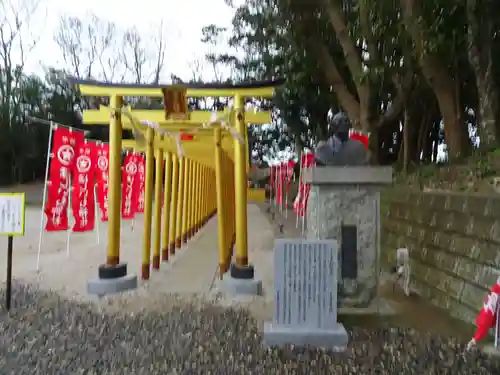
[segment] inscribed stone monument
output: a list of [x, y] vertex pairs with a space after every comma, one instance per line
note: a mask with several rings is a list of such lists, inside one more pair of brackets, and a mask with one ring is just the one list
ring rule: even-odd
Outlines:
[[334, 240], [322, 240], [318, 241], [278, 239], [275, 243], [274, 256], [274, 271], [275, 309], [273, 321], [265, 324], [264, 331], [264, 344], [268, 346], [280, 346], [288, 344], [299, 346], [312, 346], [325, 348], [338, 351], [344, 350], [348, 341], [348, 335], [343, 325], [337, 322], [337, 275], [338, 243]]

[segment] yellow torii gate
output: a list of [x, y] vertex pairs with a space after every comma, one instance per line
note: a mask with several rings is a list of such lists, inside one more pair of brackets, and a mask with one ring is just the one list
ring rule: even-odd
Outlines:
[[[199, 85], [175, 85], [171, 86], [151, 85], [117, 84], [94, 81], [72, 80], [83, 96], [109, 97], [110, 108], [103, 106], [95, 110], [84, 110], [83, 124], [109, 124], [110, 157], [109, 162], [109, 216], [107, 262], [99, 270], [99, 278], [116, 279], [126, 276], [126, 265], [120, 263], [119, 245], [120, 239], [120, 217], [121, 153], [122, 147], [146, 151], [145, 224], [142, 270], [142, 279], [148, 279], [150, 266], [151, 233], [153, 210], [153, 160], [156, 155], [155, 215], [153, 246], [153, 269], [159, 269], [160, 249], [163, 240], [162, 258], [166, 261], [171, 253], [199, 229], [217, 209], [219, 224], [220, 274], [226, 273], [231, 258], [233, 241], [235, 241], [236, 258], [230, 269], [231, 278], [249, 281], [254, 280], [254, 270], [248, 259], [247, 208], [247, 183], [248, 159], [247, 124], [266, 124], [271, 122], [271, 113], [262, 111], [245, 111], [245, 97], [272, 98], [276, 87], [280, 85], [281, 81], [256, 82], [234, 85], [205, 84]], [[199, 129], [200, 124], [212, 122], [214, 113], [202, 111], [187, 111], [187, 97], [206, 97], [231, 97], [233, 102], [229, 116], [231, 129], [218, 123], [210, 129]], [[123, 106], [123, 97], [164, 97], [166, 110], [144, 110]], [[134, 141], [122, 140], [122, 129], [137, 128], [136, 121], [155, 123], [157, 128], [149, 126], [145, 129], [145, 141], [142, 145]], [[195, 129], [194, 139], [182, 142], [183, 155], [177, 156], [177, 142], [161, 132], [189, 132]], [[165, 184], [163, 222], [163, 231], [161, 225], [161, 192]], [[241, 289], [243, 293], [252, 292], [259, 288], [256, 282], [252, 286]], [[97, 293], [106, 294], [105, 288], [99, 285]], [[113, 291], [129, 289], [116, 284]], [[165, 179], [161, 179], [165, 160]], [[220, 118], [225, 112], [218, 112], [216, 117]]]
[[[217, 142], [218, 138], [222, 141], [221, 130], [218, 126], [212, 130], [213, 136], [213, 147], [205, 145], [200, 149], [200, 142], [194, 145], [190, 142], [184, 142], [183, 151], [186, 158], [198, 164], [209, 168], [215, 172], [217, 197], [216, 201], [218, 222], [219, 271], [221, 276], [227, 271], [231, 260], [232, 250], [234, 243], [234, 168], [231, 154], [225, 150], [221, 142]], [[153, 229], [154, 236], [153, 253], [153, 268], [155, 268], [155, 254], [159, 254], [160, 242], [160, 232], [157, 228], [161, 227], [160, 213], [161, 207], [155, 203], [155, 211]], [[176, 242], [171, 242], [169, 246], [171, 254], [179, 247], [198, 231], [200, 227], [188, 219], [187, 230], [182, 236], [177, 236]], [[165, 140], [156, 139], [153, 143], [155, 149], [166, 152], [166, 168], [170, 164], [168, 157], [174, 158], [178, 151], [176, 146], [171, 145], [165, 145]], [[175, 190], [171, 194], [165, 193], [164, 197], [166, 204], [163, 206], [168, 207], [168, 198], [174, 207], [182, 206], [187, 201], [200, 201], [197, 196], [189, 196], [183, 200]], [[161, 172], [160, 168], [161, 158], [157, 154], [156, 162], [155, 202], [161, 194]], [[147, 147], [138, 145], [135, 140], [123, 140], [123, 148], [138, 151], [147, 152]], [[163, 229], [163, 244], [168, 243], [168, 213], [164, 208]], [[166, 172], [164, 186], [172, 185], [172, 176]], [[144, 259], [149, 259], [149, 251], [147, 245], [143, 249]], [[175, 186], [175, 179], [184, 180], [192, 179], [184, 176], [176, 176], [173, 182]], [[145, 231], [150, 230], [150, 225], [145, 215]], [[172, 224], [174, 228], [179, 219], [172, 217]], [[225, 145], [231, 146], [231, 139], [226, 137]], [[164, 250], [163, 260], [167, 260], [166, 250]], [[204, 136], [204, 141], [211, 140]], [[209, 186], [204, 181], [203, 186]], [[210, 154], [216, 157], [210, 158]], [[179, 191], [183, 189], [179, 186]]]
[[[224, 138], [219, 125], [213, 125], [213, 129], [207, 128], [190, 128], [196, 130], [195, 140], [183, 142], [182, 148], [186, 158], [211, 168], [215, 173], [217, 184], [218, 237], [219, 253], [219, 267], [221, 276], [228, 270], [234, 244], [234, 226], [232, 218], [234, 217], [234, 205], [225, 202], [234, 203], [233, 192], [227, 178], [232, 172], [227, 170], [227, 163], [233, 159], [233, 142], [230, 136]], [[172, 205], [177, 207], [174, 212], [184, 218], [172, 218], [171, 225], [176, 228], [169, 231], [176, 231], [171, 235], [169, 248], [171, 254], [197, 232], [199, 228], [196, 224], [191, 224], [189, 219], [183, 217], [191, 215], [183, 210], [186, 201], [196, 200], [196, 197], [190, 197], [182, 181], [179, 186], [179, 192], [172, 191]], [[153, 269], [159, 269], [160, 250], [161, 242], [167, 243], [169, 229], [167, 225], [169, 216], [165, 208], [163, 218], [163, 239], [160, 238], [161, 218], [161, 205], [155, 203], [153, 226], [150, 215], [145, 215], [144, 228], [145, 233], [149, 233], [153, 227]], [[155, 202], [159, 202], [161, 195], [161, 165], [163, 161], [161, 156], [164, 152], [177, 154], [178, 145], [172, 137], [163, 138], [156, 133], [151, 148], [157, 150], [156, 163]], [[149, 275], [150, 244], [146, 235], [143, 247], [143, 262], [142, 279], [148, 279]], [[122, 140], [122, 148], [138, 151], [148, 152], [147, 145], [138, 145], [135, 140]], [[185, 125], [180, 125], [176, 122], [169, 124], [168, 129], [171, 132], [177, 131], [186, 133]], [[176, 177], [181, 181], [193, 179], [188, 176], [189, 171], [183, 171]], [[146, 202], [149, 202], [152, 191], [146, 185]], [[268, 120], [268, 116], [255, 117], [255, 121], [263, 122]], [[162, 258], [167, 261], [168, 257], [167, 248], [164, 248]], [[166, 186], [172, 184], [166, 173], [164, 184]], [[226, 176], [226, 181], [222, 184], [222, 176]], [[190, 120], [192, 126], [196, 125], [196, 121]], [[234, 182], [234, 178], [230, 178], [229, 182]], [[188, 227], [180, 229], [179, 225]], [[215, 159], [209, 156], [215, 154]], [[170, 164], [167, 158], [166, 164]], [[213, 141], [208, 137], [213, 137]], [[184, 220], [189, 220], [185, 224]], [[220, 141], [216, 140], [220, 137]]]

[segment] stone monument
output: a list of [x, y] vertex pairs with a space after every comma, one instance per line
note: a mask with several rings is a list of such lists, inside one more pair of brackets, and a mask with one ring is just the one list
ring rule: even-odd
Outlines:
[[337, 322], [337, 274], [338, 244], [336, 240], [323, 240], [311, 241], [303, 239], [279, 239], [275, 241], [274, 258], [274, 271], [275, 307], [274, 318], [272, 322], [265, 323], [264, 330], [264, 346], [282, 346], [288, 344], [299, 346], [306, 346], [323, 347], [327, 349], [338, 351], [345, 350], [348, 342], [348, 335], [343, 325]]
[[322, 239], [335, 239], [340, 244], [339, 257], [339, 308], [368, 308], [376, 295], [379, 280], [380, 234], [380, 190], [383, 185], [392, 183], [392, 168], [381, 166], [323, 166], [304, 170], [302, 175], [303, 181], [311, 186], [307, 210], [307, 239], [311, 240]]

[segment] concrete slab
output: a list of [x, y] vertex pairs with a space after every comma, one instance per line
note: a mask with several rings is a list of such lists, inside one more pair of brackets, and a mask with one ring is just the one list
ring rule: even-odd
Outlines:
[[392, 178], [393, 172], [392, 167], [384, 166], [323, 166], [315, 168], [305, 168], [302, 175], [303, 182], [316, 185], [321, 184], [338, 184], [342, 185], [361, 184], [387, 184], [392, 183]]
[[235, 285], [226, 284], [226, 278], [229, 278], [229, 274], [225, 276], [223, 280], [216, 280], [216, 289], [220, 297], [220, 303], [226, 306], [243, 303], [254, 312], [266, 320], [271, 318], [273, 313], [272, 307], [274, 298], [273, 288], [274, 288], [273, 250], [274, 242], [274, 228], [257, 204], [249, 204], [247, 210], [248, 217], [247, 222], [249, 236], [248, 239], [248, 255], [250, 263], [254, 266], [255, 272], [255, 284], [250, 288], [258, 286], [260, 290], [258, 295], [244, 294], [236, 295], [232, 293], [230, 288]]
[[342, 324], [338, 323], [327, 329], [322, 329], [300, 326], [290, 326], [276, 325], [272, 323], [265, 323], [264, 327], [263, 342], [265, 346], [272, 347], [282, 347], [286, 345], [292, 345], [301, 347], [305, 347], [309, 346], [319, 348], [323, 348], [338, 352], [344, 351], [348, 343], [348, 336], [347, 332]]
[[257, 279], [236, 279], [226, 275], [222, 281], [221, 286], [222, 291], [227, 293], [232, 296], [253, 295], [253, 296], [262, 295], [263, 292], [262, 287], [262, 281]]
[[119, 278], [109, 279], [100, 279], [98, 278], [87, 281], [87, 290], [89, 294], [93, 295], [102, 296], [119, 293], [130, 290], [137, 289], [138, 283], [137, 276], [130, 274]]

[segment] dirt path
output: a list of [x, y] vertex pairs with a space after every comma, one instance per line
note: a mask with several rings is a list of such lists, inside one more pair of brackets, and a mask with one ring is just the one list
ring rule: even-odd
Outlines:
[[[388, 301], [391, 306], [398, 313], [393, 316], [363, 315], [364, 316], [340, 316], [339, 319], [348, 326], [356, 326], [373, 327], [384, 326], [413, 328], [419, 331], [428, 332], [445, 336], [453, 336], [468, 340], [473, 335], [474, 327], [456, 319], [451, 317], [445, 312], [432, 305], [418, 296], [406, 297], [402, 291], [397, 289], [393, 292], [392, 283], [388, 279], [388, 274], [383, 271], [381, 277], [382, 283], [378, 291], [379, 296]], [[261, 204], [260, 208], [274, 227], [276, 237], [294, 238], [301, 237], [301, 230], [296, 228], [296, 220], [295, 215], [291, 209], [288, 213], [288, 219], [276, 212], [273, 219], [272, 211], [268, 212], [269, 204]], [[283, 233], [281, 233], [280, 226], [282, 225]]]

